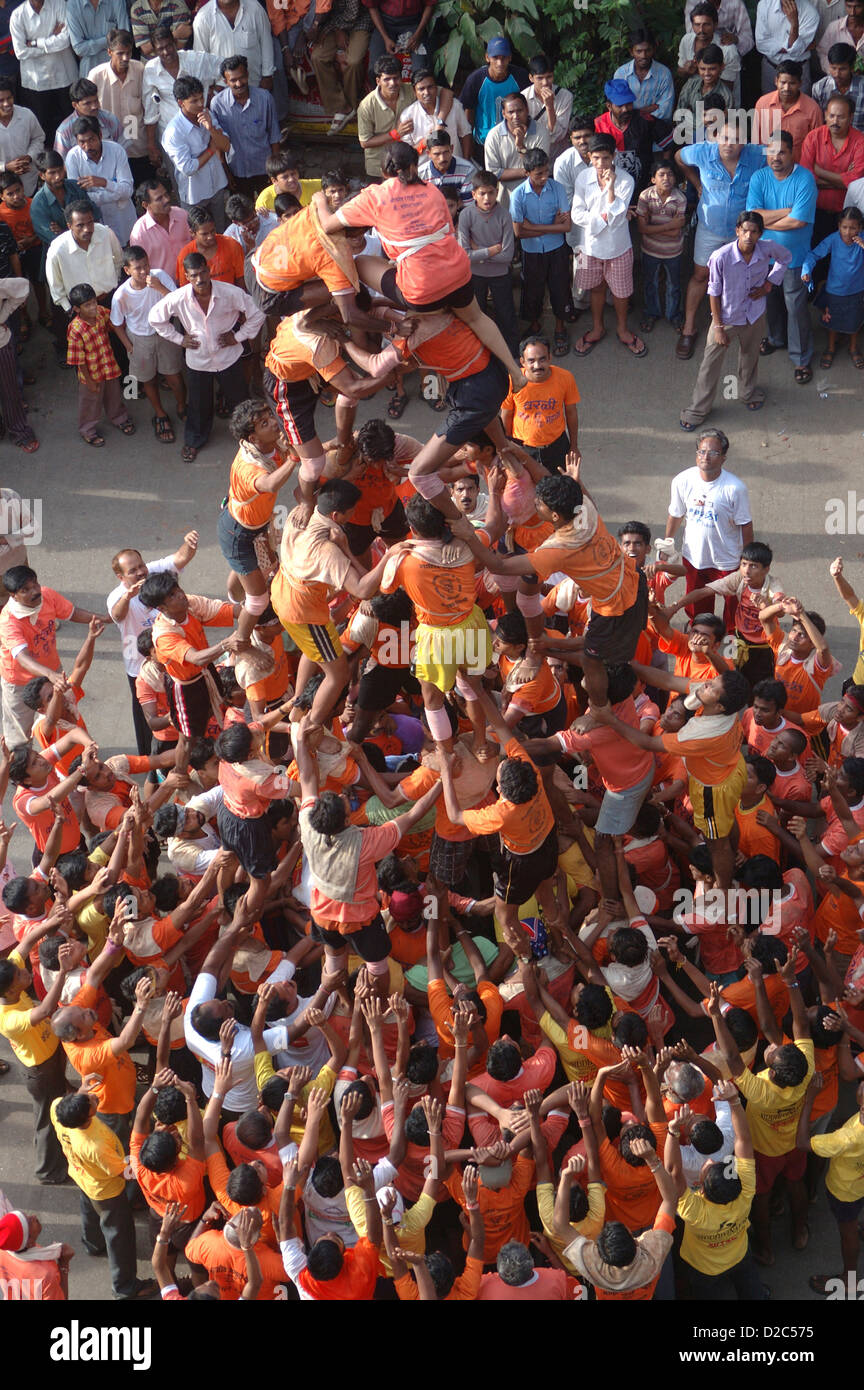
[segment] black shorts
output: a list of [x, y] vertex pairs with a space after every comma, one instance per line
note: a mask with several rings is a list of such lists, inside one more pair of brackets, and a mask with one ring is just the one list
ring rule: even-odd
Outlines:
[[526, 855], [517, 855], [501, 843], [497, 852], [493, 856], [493, 876], [495, 896], [505, 903], [519, 905], [531, 898], [541, 884], [555, 876], [558, 864], [558, 849], [557, 832], [554, 828], [537, 849]]
[[267, 533], [268, 525], [251, 530], [237, 522], [226, 506], [220, 512], [217, 524], [217, 536], [220, 550], [224, 559], [239, 576], [256, 572], [260, 567], [254, 543], [256, 536]]
[[397, 285], [397, 271], [394, 266], [383, 273], [381, 281], [381, 292], [387, 299], [403, 308], [420, 313], [429, 313], [446, 309], [467, 308], [475, 298], [473, 284], [470, 274], [468, 280], [437, 300], [420, 304], [409, 302], [402, 294]]
[[563, 472], [567, 454], [570, 449], [569, 435], [566, 430], [553, 441], [543, 446], [537, 446], [523, 445], [531, 456], [551, 472]]
[[374, 963], [386, 959], [390, 953], [390, 941], [381, 915], [379, 912], [374, 919], [354, 932], [342, 933], [322, 928], [312, 919], [310, 938], [329, 947], [334, 951], [350, 950], [361, 956], [364, 961]]
[[607, 666], [625, 664], [631, 661], [635, 653], [639, 637], [646, 627], [648, 612], [648, 589], [644, 573], [640, 572], [637, 593], [632, 606], [619, 616], [592, 615], [585, 630], [583, 654], [604, 662]]
[[568, 726], [566, 696], [562, 692], [556, 705], [548, 712], [537, 714], [527, 715], [519, 721], [518, 730], [520, 735], [529, 738], [536, 738], [547, 737], [564, 730]]
[[223, 803], [219, 808], [217, 820], [219, 836], [224, 846], [235, 854], [244, 870], [253, 878], [262, 879], [275, 870], [277, 865], [269, 824], [266, 816], [251, 818], [236, 817]]
[[187, 684], [181, 684], [169, 678], [164, 684], [172, 723], [175, 729], [190, 738], [204, 737], [213, 712], [210, 695], [206, 681], [203, 676]]
[[362, 555], [371, 546], [378, 535], [387, 540], [397, 541], [403, 539], [408, 535], [409, 529], [402, 502], [398, 498], [395, 505], [382, 522], [380, 532], [376, 532], [371, 525], [359, 525], [349, 522], [343, 523], [343, 529], [348, 539], [349, 547], [353, 555]]
[[497, 358], [492, 357], [481, 371], [449, 383], [446, 398], [449, 409], [444, 429], [438, 432], [449, 444], [458, 447], [486, 428], [498, 415], [502, 404], [509, 390], [509, 375]]
[[364, 672], [359, 682], [355, 704], [357, 708], [371, 713], [386, 710], [402, 692], [415, 695], [420, 693], [419, 682], [408, 667], [386, 666], [378, 664]]
[[300, 311], [303, 307], [303, 285], [299, 286], [287, 291], [271, 291], [261, 285], [259, 281], [260, 296], [259, 301], [259, 306], [266, 315], [285, 317]]
[[309, 443], [316, 438], [315, 413], [318, 398], [309, 381], [290, 382], [278, 379], [265, 367], [263, 371], [263, 386], [275, 403], [278, 415], [289, 441], [293, 445]]

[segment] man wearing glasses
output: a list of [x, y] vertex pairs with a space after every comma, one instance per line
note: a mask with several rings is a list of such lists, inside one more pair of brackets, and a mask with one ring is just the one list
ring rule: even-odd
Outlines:
[[[686, 589], [688, 593], [705, 586], [738, 568], [742, 548], [753, 540], [753, 526], [748, 489], [744, 483], [724, 467], [729, 447], [729, 440], [721, 430], [706, 428], [697, 435], [696, 465], [683, 471], [673, 478], [666, 527], [666, 538], [674, 538], [683, 525], [680, 550], [686, 574]], [[688, 608], [691, 621], [694, 613]]]

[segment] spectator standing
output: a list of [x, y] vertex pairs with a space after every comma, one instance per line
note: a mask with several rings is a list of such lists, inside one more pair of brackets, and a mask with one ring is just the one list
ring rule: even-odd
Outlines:
[[128, 158], [135, 185], [151, 172], [152, 162], [148, 155], [148, 145], [145, 127], [143, 101], [143, 85], [144, 63], [132, 58], [133, 46], [132, 34], [126, 29], [111, 30], [107, 39], [108, 61], [95, 67], [89, 78], [96, 86], [101, 107], [116, 117], [122, 132], [120, 142]]
[[56, 128], [69, 112], [68, 87], [77, 75], [77, 65], [68, 27], [66, 6], [62, 0], [44, 0], [41, 5], [23, 0], [10, 15], [9, 27], [14, 54], [20, 65], [20, 82], [26, 104], [33, 112], [49, 140], [53, 138]]
[[248, 60], [242, 55], [236, 54], [221, 61], [220, 72], [226, 87], [214, 97], [210, 107], [213, 115], [230, 142], [231, 147], [227, 159], [227, 166], [237, 191], [254, 197], [267, 186], [266, 160], [278, 153], [280, 146], [280, 129], [274, 99], [270, 91], [250, 86]]
[[68, 28], [72, 47], [79, 60], [79, 76], [88, 77], [92, 69], [107, 60], [107, 36], [111, 30], [128, 28], [128, 14], [125, 0], [88, 0], [67, 0], [66, 10]]

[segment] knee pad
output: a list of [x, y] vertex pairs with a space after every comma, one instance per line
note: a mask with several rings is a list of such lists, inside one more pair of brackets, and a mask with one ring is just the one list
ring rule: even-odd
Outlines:
[[455, 684], [457, 690], [468, 703], [479, 700], [479, 694], [470, 683], [467, 677], [463, 672], [459, 671], [456, 675]]
[[270, 596], [268, 591], [261, 595], [256, 595], [246, 594], [244, 600], [243, 606], [246, 611], [256, 616], [258, 616], [264, 612], [270, 603]]
[[425, 711], [427, 725], [434, 740], [439, 743], [445, 741], [453, 736], [453, 732], [447, 710], [443, 707]]
[[324, 455], [320, 455], [313, 458], [308, 458], [302, 459], [298, 476], [300, 480], [314, 483], [319, 481], [323, 472], [326, 461]]
[[409, 480], [419, 495], [426, 500], [431, 501], [445, 491], [445, 484], [437, 474], [427, 474], [415, 475], [409, 470]]
[[517, 607], [525, 618], [541, 616], [543, 612], [540, 593], [529, 595], [519, 591], [516, 598]]
[[372, 976], [381, 976], [389, 973], [389, 956], [377, 962], [365, 962], [368, 973]]

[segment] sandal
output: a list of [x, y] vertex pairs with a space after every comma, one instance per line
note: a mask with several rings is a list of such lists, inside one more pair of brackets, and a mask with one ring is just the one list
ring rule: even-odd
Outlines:
[[859, 370], [864, 370], [864, 355], [857, 352], [853, 354], [850, 352], [851, 359], [854, 367]]
[[135, 434], [136, 430], [135, 426], [131, 419], [127, 419], [124, 423], [116, 425], [116, 428], [122, 433], [127, 436]]
[[192, 463], [197, 457], [198, 449], [192, 446], [184, 446], [181, 452], [181, 458], [183, 462]]
[[393, 395], [387, 407], [387, 414], [388, 418], [397, 420], [401, 418], [407, 405], [407, 394]]
[[693, 356], [695, 348], [696, 338], [697, 334], [686, 334], [682, 332], [676, 345], [675, 352], [676, 357], [680, 360], [690, 360]]
[[763, 337], [760, 343], [759, 352], [760, 356], [766, 356], [771, 355], [778, 350], [776, 345], [772, 344], [768, 337]]
[[33, 454], [39, 449], [40, 445], [39, 441], [35, 438], [26, 443], [18, 444], [17, 447], [29, 454]]
[[746, 402], [747, 409], [754, 412], [762, 409], [765, 403], [764, 397], [763, 399], [757, 399]]
[[569, 335], [565, 332], [559, 331], [554, 333], [553, 346], [553, 356], [558, 357], [563, 357], [569, 354], [570, 348], [570, 342]]
[[655, 317], [645, 316], [640, 322], [640, 331], [647, 334], [652, 332], [657, 320]]
[[835, 352], [826, 350], [820, 358], [819, 367], [823, 370], [827, 370], [831, 368], [835, 356]]
[[152, 417], [152, 422], [156, 438], [161, 442], [167, 444], [175, 442], [175, 436], [168, 415]]
[[432, 410], [437, 413], [443, 413], [449, 409], [448, 403], [445, 397], [440, 397], [435, 400], [427, 402]]
[[[796, 384], [803, 385], [809, 383], [812, 379], [812, 369], [808, 366], [795, 369], [794, 377]], [[861, 360], [862, 367], [864, 367], [864, 357]]]
[[600, 342], [606, 337], [605, 332], [600, 338], [594, 339], [589, 338], [587, 334], [583, 335], [572, 350], [581, 357], [589, 355]]
[[679, 419], [679, 427], [686, 432], [693, 432], [699, 427], [691, 422], [686, 421], [682, 419]]
[[635, 357], [640, 358], [647, 355], [648, 350], [646, 345], [634, 334], [627, 343], [619, 338], [619, 342]]
[[95, 432], [91, 435], [81, 436], [89, 446], [100, 448], [104, 446], [105, 442], [104, 436], [100, 432]]

